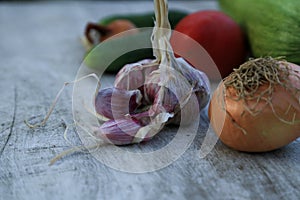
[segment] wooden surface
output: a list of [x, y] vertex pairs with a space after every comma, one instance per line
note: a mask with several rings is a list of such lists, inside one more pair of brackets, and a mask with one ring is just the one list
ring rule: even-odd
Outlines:
[[[299, 139], [286, 147], [269, 153], [257, 154], [250, 154], [233, 151], [219, 142], [205, 158], [199, 158], [199, 149], [204, 139], [207, 128], [207, 118], [202, 114], [198, 133], [187, 151], [169, 166], [153, 172], [139, 174], [122, 172], [111, 168], [101, 163], [90, 154], [78, 153], [67, 156], [52, 166], [48, 166], [50, 159], [71, 146], [63, 137], [66, 125], [72, 123], [72, 87], [67, 88], [57, 106], [47, 125], [33, 130], [29, 129], [24, 123], [24, 119], [35, 121], [41, 120], [57, 92], [64, 82], [73, 80], [82, 60], [84, 52], [79, 40], [87, 21], [94, 21], [108, 14], [148, 11], [153, 9], [152, 2], [83, 2], [0, 3], [0, 90], [2, 94], [0, 98], [0, 199], [70, 199], [74, 200], [91, 199], [227, 199], [299, 199], [300, 174]], [[212, 1], [199, 1], [186, 2], [174, 1], [170, 3], [170, 7], [185, 8], [191, 11], [209, 8], [215, 9], [217, 4]], [[72, 143], [80, 145], [80, 140], [71, 127], [68, 136]], [[159, 136], [149, 146], [161, 143], [171, 136]], [[165, 131], [172, 132], [172, 128]]]

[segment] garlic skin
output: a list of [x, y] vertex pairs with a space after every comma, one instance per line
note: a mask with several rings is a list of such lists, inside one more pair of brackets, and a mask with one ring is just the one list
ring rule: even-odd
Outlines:
[[190, 84], [194, 84], [194, 88], [193, 88], [198, 100], [200, 110], [201, 109], [203, 109], [208, 103], [210, 99], [211, 91], [210, 86], [210, 82], [206, 74], [203, 72], [194, 68], [187, 62], [182, 58], [176, 58], [177, 63], [179, 64], [181, 68], [180, 67], [181, 72], [186, 79], [187, 79]]
[[135, 63], [131, 63], [126, 65], [117, 73], [114, 84], [114, 87], [121, 89], [130, 90], [134, 90], [139, 88], [145, 84], [145, 81], [147, 77], [148, 76], [154, 71], [158, 69], [159, 65], [152, 59], [145, 59]]

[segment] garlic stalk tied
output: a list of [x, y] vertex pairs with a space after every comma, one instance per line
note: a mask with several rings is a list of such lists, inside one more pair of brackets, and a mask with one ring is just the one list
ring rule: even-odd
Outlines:
[[183, 58], [175, 58], [172, 48], [169, 41], [172, 32], [168, 18], [167, 0], [154, 0], [155, 14], [156, 18], [151, 40], [155, 59], [148, 59], [135, 63], [125, 65], [116, 76], [113, 88], [108, 88], [100, 90], [95, 99], [95, 107], [98, 114], [108, 118], [95, 132], [96, 135], [116, 145], [123, 145], [142, 142], [150, 139], [159, 132], [167, 124], [188, 125], [194, 121], [200, 114], [200, 110], [206, 106], [209, 100], [210, 96], [209, 80], [205, 74], [189, 65]]

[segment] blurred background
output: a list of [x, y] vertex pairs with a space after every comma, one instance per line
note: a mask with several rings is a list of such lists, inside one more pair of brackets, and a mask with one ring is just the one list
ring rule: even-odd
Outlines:
[[[54, 2], [55, 1], [87, 1], [85, 0], [0, 0], [0, 2], [31, 2], [46, 1], [50, 1], [48, 2], [52, 1]], [[88, 0], [91, 1], [107, 1], [105, 2], [114, 1], [153, 1], [151, 0]], [[203, 1], [207, 2], [208, 1], [217, 1], [215, 0], [184, 0], [185, 1], [190, 1], [188, 2], [197, 1], [195, 2]], [[183, 0], [170, 0], [168, 1], [179, 1], [183, 2]]]

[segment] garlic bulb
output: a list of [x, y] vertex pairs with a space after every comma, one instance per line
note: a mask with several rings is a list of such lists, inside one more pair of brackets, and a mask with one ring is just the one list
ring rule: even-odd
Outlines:
[[118, 145], [136, 143], [150, 139], [156, 134], [168, 123], [180, 125], [188, 125], [200, 115], [200, 110], [206, 106], [209, 100], [210, 95], [209, 80], [205, 74], [189, 65], [183, 58], [175, 58], [172, 48], [169, 41], [171, 34], [170, 25], [168, 19], [167, 0], [154, 0], [156, 20], [152, 35], [152, 40], [153, 52], [156, 59], [147, 59], [139, 62], [126, 65], [120, 70], [116, 77], [113, 90], [119, 92], [115, 97], [119, 99], [115, 101], [118, 105], [111, 104], [102, 109], [98, 109], [104, 107], [98, 105], [97, 99], [109, 99], [109, 101], [102, 101], [107, 103], [114, 102], [108, 97], [104, 95], [111, 95], [100, 90], [97, 96], [95, 104], [97, 113], [110, 119], [102, 125], [96, 133], [102, 137], [105, 137], [111, 142]]

